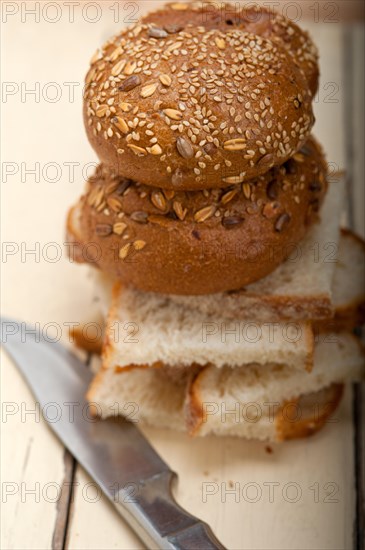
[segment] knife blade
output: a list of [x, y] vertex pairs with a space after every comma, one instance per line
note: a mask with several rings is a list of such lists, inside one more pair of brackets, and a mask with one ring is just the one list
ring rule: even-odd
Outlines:
[[43, 416], [51, 428], [115, 506], [118, 511], [148, 548], [183, 550], [224, 550], [224, 546], [219, 542], [208, 525], [184, 510], [175, 500], [172, 493], [172, 484], [178, 477], [161, 458], [133, 423], [117, 418], [102, 420], [93, 417], [85, 395], [92, 374], [85, 364], [58, 342], [52, 342], [39, 330], [9, 318], [1, 318], [1, 342], [21, 372], [39, 403]]

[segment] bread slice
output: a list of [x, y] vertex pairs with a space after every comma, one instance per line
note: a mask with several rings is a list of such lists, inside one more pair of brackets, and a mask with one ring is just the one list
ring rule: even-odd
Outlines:
[[337, 331], [349, 331], [356, 327], [365, 323], [365, 241], [348, 229], [342, 229], [339, 248], [339, 259], [336, 266], [333, 283], [333, 301], [335, 308], [335, 314], [334, 318], [328, 321], [324, 320], [316, 323], [316, 328], [322, 331], [334, 330]]
[[[343, 175], [332, 176], [328, 193], [320, 214], [321, 220], [311, 228], [303, 241], [295, 246], [289, 259], [278, 267], [274, 272], [267, 277], [238, 291], [204, 296], [169, 296], [170, 301], [192, 310], [199, 309], [205, 316], [218, 315], [229, 319], [267, 322], [280, 321], [284, 319], [299, 320], [325, 319], [333, 317], [334, 311], [331, 290], [339, 239], [339, 218], [343, 206], [344, 184]], [[75, 261], [83, 261], [82, 253], [83, 249], [79, 220], [80, 213], [76, 205], [69, 213], [67, 223], [67, 240], [74, 245], [72, 249]], [[146, 299], [151, 293], [145, 293]]]
[[343, 207], [344, 179], [342, 175], [337, 175], [330, 183], [328, 193], [322, 208], [320, 221], [311, 228], [303, 241], [295, 247], [289, 259], [268, 276], [238, 291], [197, 297], [185, 296], [172, 296], [171, 300], [190, 309], [198, 309], [206, 315], [224, 314], [225, 318], [257, 320], [264, 322], [280, 321], [284, 319], [297, 320], [307, 320], [331, 318], [334, 313], [332, 301], [332, 283], [338, 252], [340, 215]]
[[[342, 383], [348, 380], [357, 380], [363, 376], [364, 360], [363, 352], [354, 336], [345, 334], [327, 335], [315, 347], [314, 367], [311, 373], [291, 369], [285, 365], [268, 366], [264, 368], [257, 365], [235, 369], [225, 368], [220, 370], [210, 367], [201, 371], [191, 384], [188, 393], [189, 428], [193, 434], [205, 435], [211, 433], [222, 435], [228, 431], [232, 435], [243, 437], [253, 437], [252, 432], [256, 417], [264, 420], [264, 424], [272, 422], [274, 417], [279, 424], [286, 416], [283, 405], [287, 401], [297, 400], [299, 396], [311, 394], [329, 386], [334, 383]], [[226, 413], [234, 410], [234, 414]], [[256, 437], [262, 438], [256, 433]]]
[[157, 366], [150, 368], [135, 366], [128, 369], [102, 368], [92, 382], [87, 397], [97, 415], [104, 418], [116, 415], [123, 415], [133, 422], [188, 432], [192, 435], [203, 436], [210, 434], [227, 435], [274, 441], [306, 436], [316, 432], [323, 426], [340, 401], [342, 391], [341, 384], [346, 381], [359, 379], [363, 376], [364, 356], [361, 348], [354, 337], [342, 333], [333, 341], [326, 338], [317, 346], [315, 367], [311, 373], [281, 366], [260, 367], [252, 365], [234, 369], [227, 367], [220, 369], [211, 366], [203, 368], [192, 365], [187, 368], [173, 368]]
[[113, 291], [113, 297], [106, 328], [106, 334], [103, 351], [104, 366], [124, 368], [133, 365], [167, 365], [171, 368], [189, 366], [194, 363], [204, 367], [211, 364], [218, 368], [228, 365], [235, 367], [250, 363], [284, 363], [296, 369], [310, 369], [313, 362], [314, 337], [311, 324], [306, 322], [268, 323], [246, 322], [228, 320], [221, 314], [209, 317], [200, 311], [187, 308], [170, 300], [168, 296], [156, 294], [147, 294], [116, 284]]

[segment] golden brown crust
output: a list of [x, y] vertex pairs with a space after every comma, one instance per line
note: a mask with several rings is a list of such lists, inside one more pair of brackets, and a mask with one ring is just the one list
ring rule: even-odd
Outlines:
[[307, 322], [303, 324], [303, 337], [306, 342], [307, 356], [306, 363], [305, 367], [308, 372], [312, 371], [314, 364], [315, 337], [312, 324], [313, 323]]
[[273, 10], [253, 4], [242, 5], [237, 3], [233, 4], [222, 2], [190, 2], [192, 3], [167, 4], [164, 8], [151, 13], [144, 17], [143, 22], [164, 29], [168, 29], [170, 33], [191, 24], [204, 26], [207, 30], [215, 29], [224, 33], [234, 28], [266, 38], [279, 43], [289, 51], [295, 64], [299, 66], [307, 80], [310, 89], [314, 97], [318, 89], [319, 72], [318, 63], [318, 52], [309, 35], [294, 23]]
[[[201, 11], [194, 5], [176, 15], [176, 10], [170, 7], [148, 16], [136, 26], [123, 32], [111, 40], [94, 56], [86, 79], [84, 117], [89, 139], [101, 161], [123, 176], [145, 184], [162, 188], [191, 190], [228, 187], [232, 181], [247, 181], [286, 161], [305, 143], [313, 124], [312, 101], [318, 73], [314, 48], [307, 36], [295, 26], [277, 16], [273, 23], [265, 11], [256, 25], [242, 16], [238, 26], [228, 25], [215, 17], [210, 18], [205, 29]], [[180, 14], [184, 14], [184, 29], [176, 30]], [[176, 32], [166, 31], [174, 26]]]
[[273, 169], [250, 183], [236, 184], [225, 190], [185, 192], [163, 191], [116, 177], [101, 165], [89, 182], [88, 188], [79, 205], [82, 242], [85, 246], [84, 261], [95, 262], [103, 271], [138, 289], [169, 294], [206, 294], [241, 288], [269, 274], [282, 262], [305, 234], [310, 224], [316, 219], [327, 188], [326, 177], [326, 164], [320, 146], [311, 138], [301, 151], [281, 167]]
[[209, 368], [209, 366], [202, 369], [193, 377], [189, 386], [188, 387], [185, 409], [185, 415], [187, 430], [189, 435], [193, 436], [197, 435], [203, 423], [207, 421], [206, 411], [202, 405], [203, 403], [201, 396], [199, 385], [201, 379], [204, 374], [205, 368]]
[[[284, 403], [276, 415], [275, 420], [276, 436], [278, 441], [282, 441], [308, 437], [318, 432], [326, 423], [340, 403], [343, 395], [344, 384], [332, 384], [331, 386], [322, 391], [315, 397], [315, 401], [310, 408], [310, 415], [305, 417], [304, 408], [301, 404], [301, 398], [293, 399]], [[293, 406], [294, 411], [290, 411]], [[311, 394], [312, 397], [317, 394]]]
[[103, 343], [103, 337], [97, 338], [92, 338], [88, 337], [86, 332], [84, 331], [84, 327], [80, 328], [70, 328], [70, 335], [71, 339], [75, 344], [75, 346], [87, 352], [92, 354], [101, 355], [102, 351]]
[[[319, 392], [296, 398], [284, 402], [276, 413], [274, 421], [275, 427], [275, 436], [278, 442], [287, 440], [308, 437], [316, 433], [325, 425], [329, 418], [337, 408], [342, 399], [344, 384], [332, 384], [331, 386]], [[198, 435], [200, 428], [207, 420], [206, 411], [203, 406], [199, 385], [200, 380], [204, 372], [204, 368], [195, 377], [189, 387], [186, 405], [186, 415], [187, 429], [190, 435], [194, 436]], [[312, 401], [311, 406], [306, 408], [302, 403], [309, 399]]]
[[[344, 305], [336, 304], [334, 318], [319, 320], [315, 322], [313, 328], [316, 333], [331, 332], [349, 332], [365, 324], [365, 290], [363, 287], [363, 294], [351, 302]], [[351, 239], [356, 242], [356, 246], [359, 246], [362, 250], [364, 257], [365, 255], [365, 240], [348, 228], [341, 228], [341, 235], [347, 239]], [[349, 274], [351, 271], [351, 266], [348, 266]], [[351, 284], [351, 279], [349, 279], [348, 284]]]

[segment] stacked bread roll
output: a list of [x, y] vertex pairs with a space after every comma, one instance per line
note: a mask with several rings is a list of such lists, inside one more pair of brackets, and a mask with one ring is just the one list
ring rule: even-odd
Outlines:
[[[192, 2], [168, 4], [108, 41], [92, 58], [84, 95], [84, 120], [90, 142], [101, 163], [87, 183], [86, 192], [68, 216], [68, 237], [79, 246], [76, 259], [95, 264], [109, 281], [115, 281], [104, 345], [102, 369], [88, 394], [102, 416], [113, 414], [109, 403], [136, 402], [141, 421], [183, 429], [195, 434], [215, 433], [274, 439], [304, 435], [321, 426], [310, 415], [303, 423], [278, 428], [283, 405], [311, 392], [328, 388], [333, 404], [339, 401], [339, 382], [360, 376], [362, 361], [360, 349], [348, 335], [337, 336], [337, 348], [314, 347], [313, 323], [321, 321], [321, 328], [336, 311], [331, 292], [335, 265], [310, 261], [310, 249], [319, 233], [339, 241], [340, 183], [332, 183], [328, 194], [327, 164], [321, 147], [311, 134], [314, 119], [312, 105], [318, 86], [318, 62], [316, 49], [308, 35], [293, 23], [264, 9], [246, 8], [225, 4]], [[266, 416], [254, 425], [240, 420], [226, 424], [217, 413], [212, 422], [207, 422], [206, 398], [220, 408], [235, 396], [238, 404], [255, 395], [260, 406], [270, 395], [281, 404], [271, 425]], [[229, 322], [254, 324], [261, 334], [256, 343], [240, 328], [233, 341], [222, 337], [222, 326]], [[344, 345], [350, 355], [351, 368], [336, 367], [326, 373], [325, 357], [329, 350], [335, 358]], [[127, 338], [112, 336], [112, 324], [129, 325]], [[274, 337], [264, 324], [278, 324], [280, 335]], [[361, 298], [355, 287], [357, 320]], [[297, 326], [289, 328], [290, 337], [283, 337], [290, 321]], [[320, 364], [315, 374], [314, 356]], [[295, 250], [298, 261], [290, 261]]]

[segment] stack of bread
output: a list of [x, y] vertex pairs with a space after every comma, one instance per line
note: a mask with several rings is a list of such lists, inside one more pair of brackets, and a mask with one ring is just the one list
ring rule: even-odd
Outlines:
[[68, 215], [68, 234], [76, 260], [92, 264], [99, 269], [99, 286], [108, 309], [100, 369], [87, 395], [103, 418], [117, 413], [151, 425], [184, 430], [193, 435], [217, 434], [276, 440], [310, 435], [322, 427], [340, 401], [344, 383], [363, 377], [363, 352], [352, 331], [364, 318], [364, 243], [348, 231], [340, 233], [339, 220], [344, 204], [343, 179], [340, 174], [329, 176], [323, 150], [311, 133], [314, 120], [312, 105], [319, 78], [317, 51], [308, 35], [292, 22], [267, 10], [226, 4], [192, 2], [168, 4], [111, 39], [94, 55], [86, 78], [84, 116], [88, 137], [101, 162], [87, 184], [85, 193]]

